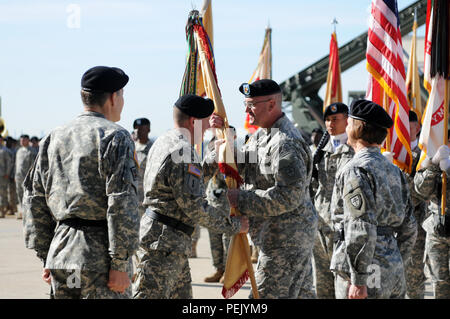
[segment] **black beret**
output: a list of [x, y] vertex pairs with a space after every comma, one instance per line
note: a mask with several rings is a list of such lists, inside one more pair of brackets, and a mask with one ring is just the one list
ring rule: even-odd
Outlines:
[[133, 128], [136, 128], [137, 126], [146, 125], [150, 125], [150, 121], [146, 118], [140, 118], [136, 119], [133, 123]]
[[379, 105], [373, 102], [363, 99], [352, 101], [350, 108], [349, 116], [352, 118], [364, 121], [372, 125], [387, 129], [391, 128], [393, 125], [393, 120], [385, 110]]
[[100, 66], [96, 66], [86, 71], [83, 75], [81, 80], [81, 84], [82, 90], [89, 92], [97, 92], [101, 93], [104, 92], [113, 93], [123, 88], [128, 82], [129, 78], [121, 69], [114, 67]]
[[33, 138], [32, 136], [30, 140], [33, 141], [38, 141], [40, 140], [36, 137], [38, 136], [33, 136]]
[[409, 122], [418, 122], [418, 117], [416, 113], [414, 111], [410, 110], [409, 113]]
[[20, 138], [24, 138], [29, 139], [29, 135], [25, 134], [24, 134], [20, 136]]
[[253, 97], [271, 95], [277, 93], [281, 93], [281, 89], [278, 84], [274, 81], [269, 79], [263, 79], [254, 82], [250, 84], [251, 83], [242, 83], [238, 90], [248, 98]]
[[200, 119], [208, 117], [214, 112], [214, 102], [210, 99], [191, 94], [187, 94], [182, 96], [175, 102], [175, 106], [187, 115]]
[[348, 107], [347, 105], [343, 103], [337, 102], [338, 103], [333, 103], [327, 106], [323, 115], [323, 119], [325, 120], [327, 116], [336, 114], [341, 113], [349, 114], [348, 113]]

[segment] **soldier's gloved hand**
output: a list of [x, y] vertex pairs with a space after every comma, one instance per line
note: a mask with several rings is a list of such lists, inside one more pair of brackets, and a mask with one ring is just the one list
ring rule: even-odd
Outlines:
[[382, 155], [388, 160], [392, 163], [393, 163], [394, 157], [394, 153], [390, 152], [383, 152]]
[[238, 217], [240, 220], [241, 226], [240, 233], [248, 233], [249, 227], [249, 222], [248, 217], [244, 216], [238, 216]]
[[448, 159], [450, 156], [450, 150], [448, 146], [447, 145], [443, 145], [439, 147], [436, 153], [433, 157], [432, 159], [432, 163], [436, 165], [439, 165], [440, 161], [444, 159]]
[[222, 118], [223, 117], [221, 117], [215, 113], [214, 113], [210, 116], [209, 121], [209, 123], [211, 128], [223, 128], [224, 126], [224, 122]]
[[110, 270], [109, 273], [109, 280], [107, 284], [108, 288], [112, 291], [122, 293], [124, 293], [126, 289], [130, 286], [130, 280], [127, 272], [122, 272], [115, 270]]
[[440, 169], [448, 175], [450, 174], [450, 158], [448, 158], [440, 161], [439, 164]]
[[221, 145], [224, 143], [225, 143], [225, 139], [217, 139], [214, 143], [214, 150], [216, 155], [219, 154], [219, 150]]

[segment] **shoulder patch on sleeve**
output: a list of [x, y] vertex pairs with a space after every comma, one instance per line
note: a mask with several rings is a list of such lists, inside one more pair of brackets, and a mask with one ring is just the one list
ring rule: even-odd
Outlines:
[[189, 173], [199, 178], [203, 177], [202, 176], [202, 172], [197, 166], [192, 164], [188, 164], [188, 173]]
[[349, 198], [350, 202], [354, 208], [358, 210], [361, 209], [362, 203], [362, 198], [360, 194], [357, 194]]

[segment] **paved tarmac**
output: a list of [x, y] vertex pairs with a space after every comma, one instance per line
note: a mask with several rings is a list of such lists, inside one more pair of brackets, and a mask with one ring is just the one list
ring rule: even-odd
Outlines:
[[[34, 250], [26, 249], [24, 243], [22, 229], [22, 220], [18, 220], [13, 216], [8, 216], [0, 221], [0, 299], [45, 299], [49, 298], [49, 286], [41, 280], [42, 269], [42, 265], [40, 261], [36, 256]], [[202, 227], [200, 238], [197, 249], [197, 258], [189, 258], [192, 277], [193, 299], [223, 299], [221, 294], [222, 288], [222, 284], [218, 283], [205, 283], [203, 279], [215, 271], [212, 265], [208, 231]], [[247, 299], [251, 291], [250, 281], [247, 282], [231, 299]], [[431, 285], [427, 281], [426, 288], [426, 299], [432, 299]], [[252, 265], [256, 268], [256, 264]]]

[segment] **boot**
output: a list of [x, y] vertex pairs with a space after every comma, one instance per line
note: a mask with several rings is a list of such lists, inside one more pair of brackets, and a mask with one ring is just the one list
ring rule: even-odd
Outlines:
[[256, 246], [252, 246], [253, 249], [252, 250], [251, 262], [253, 263], [257, 263], [258, 259], [258, 248]]
[[214, 274], [210, 276], [205, 278], [204, 281], [205, 282], [219, 282], [222, 277], [225, 271], [218, 269]]
[[197, 258], [197, 254], [196, 249], [197, 245], [197, 241], [192, 241], [191, 253], [189, 257], [190, 258]]

